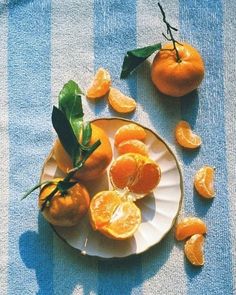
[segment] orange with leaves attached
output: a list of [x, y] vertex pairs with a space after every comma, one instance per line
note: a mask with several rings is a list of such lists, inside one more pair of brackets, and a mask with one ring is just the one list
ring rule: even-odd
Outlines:
[[182, 43], [182, 45], [176, 43], [176, 47], [178, 51], [180, 60], [178, 62], [175, 50], [173, 50], [173, 43], [167, 43], [156, 55], [152, 64], [151, 71], [151, 78], [154, 84], [160, 92], [170, 96], [176, 97], [180, 97], [185, 95], [189, 93], [198, 87], [202, 81], [204, 76], [204, 63], [202, 58], [198, 51], [193, 47], [186, 43]]

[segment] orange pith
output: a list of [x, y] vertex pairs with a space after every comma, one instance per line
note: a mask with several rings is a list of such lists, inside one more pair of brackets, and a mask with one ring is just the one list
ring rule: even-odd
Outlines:
[[119, 128], [115, 134], [114, 138], [116, 146], [120, 144], [123, 140], [124, 141], [132, 139], [143, 140], [146, 138], [146, 134], [145, 129], [140, 126], [136, 124], [132, 123], [128, 123], [130, 124], [126, 124]]
[[[67, 226], [65, 227], [76, 225], [85, 214], [86, 214], [89, 207], [90, 199], [89, 195], [85, 187], [81, 184], [78, 183], [69, 189], [65, 195], [63, 195], [59, 192], [56, 193], [48, 206], [46, 206], [42, 212], [44, 216], [51, 224], [59, 226]], [[41, 190], [38, 202], [40, 209], [43, 203], [48, 195], [55, 189], [56, 185], [62, 178], [54, 179], [55, 183], [46, 186]]]
[[[100, 138], [101, 144], [91, 155], [85, 163], [82, 169], [79, 170], [75, 175], [76, 178], [84, 180], [89, 180], [94, 179], [100, 176], [106, 169], [112, 159], [112, 150], [111, 145], [109, 139], [105, 133], [100, 127], [96, 126], [96, 122], [91, 124], [92, 130], [92, 134], [90, 142], [90, 145], [94, 143]], [[57, 139], [54, 144], [53, 150], [57, 165], [59, 169], [66, 173], [73, 168], [71, 159], [64, 149], [59, 140]]]
[[186, 256], [191, 263], [196, 266], [202, 266], [204, 263], [203, 245], [204, 243], [204, 236], [200, 234], [194, 234], [190, 239], [186, 241], [184, 248], [184, 251]]
[[87, 91], [86, 95], [88, 98], [95, 99], [99, 98], [107, 94], [110, 88], [111, 83], [111, 79], [110, 75], [108, 71], [102, 68], [99, 68], [96, 73], [92, 82]]
[[200, 195], [205, 198], [212, 198], [215, 196], [214, 187], [214, 177], [215, 171], [214, 173], [214, 168], [209, 166], [205, 166], [198, 170], [197, 172], [194, 179], [194, 184], [195, 188], [199, 194]]
[[183, 240], [195, 234], [204, 234], [207, 232], [207, 228], [205, 223], [200, 219], [195, 217], [186, 217], [177, 224], [175, 234], [175, 238], [178, 240]]
[[201, 138], [197, 135], [192, 132], [191, 127], [188, 122], [184, 121], [180, 121], [176, 126], [175, 132], [175, 136], [177, 141], [182, 147], [192, 149], [199, 147], [201, 144]]
[[178, 44], [176, 44], [177, 49], [179, 53], [180, 58], [180, 62], [177, 61], [176, 54], [175, 50], [168, 50], [173, 48], [173, 43], [167, 43], [157, 54], [154, 59], [151, 70], [151, 75], [152, 81], [157, 88], [163, 93], [170, 96], [177, 97], [183, 96], [197, 88], [200, 84], [204, 76], [204, 63], [201, 56], [195, 48], [190, 45], [186, 43], [181, 42], [182, 46]]
[[112, 164], [110, 168], [110, 178], [112, 183], [115, 188], [123, 189], [127, 189], [131, 192], [136, 194], [145, 196], [146, 195], [153, 191], [153, 190], [158, 184], [160, 180], [161, 176], [161, 172], [159, 167], [157, 163], [149, 158], [136, 153], [128, 153], [118, 157]]
[[103, 191], [94, 196], [91, 202], [89, 211], [90, 221], [92, 226], [94, 230], [97, 230], [108, 237], [113, 239], [120, 240], [126, 239], [130, 237], [134, 234], [141, 222], [141, 214], [140, 210], [133, 202], [122, 199], [120, 195], [115, 191]]
[[136, 106], [136, 103], [134, 99], [130, 97], [125, 95], [120, 91], [118, 89], [111, 87], [109, 93], [108, 97], [108, 101], [111, 106], [116, 112], [123, 113], [129, 113], [135, 110]]
[[148, 156], [148, 149], [147, 147], [142, 141], [134, 139], [129, 140], [123, 141], [117, 147], [119, 154], [132, 153], [137, 153], [146, 156]]

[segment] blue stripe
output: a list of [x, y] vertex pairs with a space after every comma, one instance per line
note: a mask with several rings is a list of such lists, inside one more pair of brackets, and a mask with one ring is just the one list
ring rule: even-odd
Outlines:
[[[186, 262], [186, 269], [188, 276], [188, 294], [229, 294], [233, 294], [232, 275], [232, 265], [230, 236], [229, 225], [229, 210], [227, 184], [226, 151], [225, 147], [224, 104], [224, 92], [223, 77], [224, 73], [223, 52], [223, 10], [221, 0], [209, 1], [201, 1], [201, 5], [195, 0], [184, 1], [180, 0], [179, 17], [181, 26], [180, 30], [183, 40], [188, 40], [195, 47], [199, 49], [205, 61], [206, 71], [205, 79], [201, 86], [198, 94], [190, 95], [186, 98], [182, 100], [181, 110], [182, 114], [182, 118], [190, 122], [198, 133], [201, 134], [203, 141], [202, 147], [198, 153], [183, 152], [183, 160], [185, 164], [185, 210], [186, 214], [194, 214], [204, 219], [207, 223], [209, 232], [206, 237], [205, 254], [206, 264], [201, 270], [191, 267]], [[216, 197], [212, 202], [202, 200], [192, 191], [192, 179], [194, 174], [197, 169], [206, 164], [208, 164], [216, 167]]]
[[[109, 0], [106, 1], [102, 0], [94, 0], [94, 54], [95, 58], [94, 67], [95, 72], [100, 67], [107, 68], [111, 75], [113, 87], [117, 88], [121, 91], [137, 100], [137, 80], [136, 75], [132, 75], [129, 79], [123, 80], [120, 79], [121, 68], [126, 51], [132, 49], [136, 48], [136, 0], [121, 1]], [[106, 99], [96, 102], [95, 109], [95, 114], [98, 116], [105, 116], [109, 114], [115, 116], [123, 116], [113, 111], [108, 106]], [[135, 118], [136, 114], [129, 114], [129, 118]]]
[[22, 0], [22, 1], [11, 1], [9, 5], [8, 34], [8, 77], [9, 111], [10, 165], [10, 180], [9, 231], [9, 271], [8, 275], [9, 283], [9, 294], [53, 294], [53, 275], [52, 232], [48, 225], [38, 213], [37, 202], [37, 193], [21, 202], [20, 198], [24, 192], [38, 182], [43, 161], [51, 149], [52, 139], [50, 118], [51, 108], [51, 63], [50, 59], [51, 19], [51, 4], [49, 0], [39, 1]]
[[[101, 66], [108, 69], [112, 77], [113, 85], [127, 94], [136, 98], [137, 92], [136, 74], [127, 80], [120, 80], [119, 77], [125, 52], [136, 47], [136, 0], [119, 1], [111, 0], [106, 1], [98, 0], [94, 2], [94, 47], [95, 61], [94, 66], [95, 70]], [[98, 294], [124, 294], [122, 295], [134, 293], [141, 294], [140, 286], [142, 278], [141, 256], [126, 259], [106, 261], [98, 260]], [[117, 113], [108, 110], [106, 101], [101, 101], [95, 108], [95, 112], [97, 116], [102, 116], [110, 114], [117, 116]]]

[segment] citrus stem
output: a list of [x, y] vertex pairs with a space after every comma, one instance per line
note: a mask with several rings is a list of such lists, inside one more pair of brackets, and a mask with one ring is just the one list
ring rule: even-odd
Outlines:
[[[176, 43], [182, 46], [182, 44], [181, 44], [175, 39], [173, 35], [172, 30], [177, 31], [179, 30], [169, 24], [166, 20], [166, 16], [164, 11], [160, 3], [158, 1], [158, 5], [161, 11], [163, 18], [163, 22], [166, 24], [167, 28], [167, 34], [171, 36], [170, 37], [169, 39], [163, 32], [162, 34], [167, 40], [172, 42], [173, 44], [173, 50], [175, 50], [176, 56], [176, 60], [179, 64], [182, 61], [179, 55], [178, 48], [177, 50]], [[166, 50], [170, 50], [172, 49], [168, 49]]]

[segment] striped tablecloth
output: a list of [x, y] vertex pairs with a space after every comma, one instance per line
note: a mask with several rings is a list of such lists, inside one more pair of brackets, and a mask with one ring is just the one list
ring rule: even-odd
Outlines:
[[[142, 66], [136, 74], [126, 80], [119, 79], [122, 61], [126, 50], [164, 41], [161, 32], [165, 31], [156, 1], [152, 0], [50, 0], [0, 0], [0, 7], [0, 171], [0, 294], [24, 295], [31, 294], [84, 294], [131, 295], [138, 294], [161, 294], [165, 295], [190, 294], [228, 295], [235, 294], [236, 252], [235, 230], [236, 214], [236, 155], [235, 150], [236, 142], [235, 55], [236, 2], [228, 0], [183, 0], [161, 1], [171, 24], [179, 28], [178, 39], [187, 41], [199, 49], [205, 61], [206, 69], [205, 78], [198, 92], [182, 99], [161, 99], [150, 82], [148, 64]], [[143, 254], [120, 260], [102, 260], [81, 255], [60, 240], [37, 211], [37, 192], [24, 201], [19, 201], [24, 192], [38, 181], [43, 161], [49, 152], [54, 138], [50, 116], [52, 107], [63, 84], [72, 78], [85, 89], [96, 69], [101, 66], [108, 68], [112, 76], [113, 84], [136, 99], [138, 103], [137, 111], [130, 118], [155, 130], [174, 147], [183, 166], [185, 195], [181, 215], [186, 216], [195, 215], [205, 219], [209, 229], [205, 247], [206, 265], [201, 269], [192, 267], [184, 260], [182, 243], [175, 243], [172, 231], [162, 242]], [[193, 194], [192, 179], [195, 171], [205, 164], [216, 166], [216, 196], [213, 202], [205, 202]], [[173, 128], [180, 119], [188, 120], [205, 141], [199, 152], [184, 152], [174, 146]], [[94, 105], [84, 100], [84, 108], [87, 119], [114, 115], [103, 100]]]

